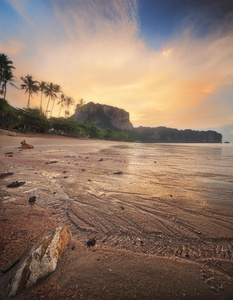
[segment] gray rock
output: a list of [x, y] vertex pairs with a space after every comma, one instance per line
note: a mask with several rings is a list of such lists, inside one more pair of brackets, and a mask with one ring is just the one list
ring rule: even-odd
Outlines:
[[35, 203], [36, 199], [36, 196], [33, 196], [29, 198], [28, 202], [31, 203]]
[[7, 185], [7, 188], [16, 188], [21, 186], [25, 184], [27, 182], [20, 182], [17, 181], [13, 182], [11, 184]]
[[9, 297], [17, 295], [20, 292], [32, 286], [40, 280], [46, 277], [55, 271], [59, 259], [63, 251], [67, 245], [71, 238], [71, 233], [68, 227], [64, 226], [56, 229], [52, 232], [43, 238], [42, 242], [34, 246], [28, 256], [23, 262], [10, 281], [8, 285], [8, 295]]
[[14, 174], [15, 173], [7, 172], [9, 173], [4, 173], [0, 174], [0, 179], [3, 179]]
[[112, 173], [115, 174], [120, 175], [124, 173], [121, 171], [117, 171]]
[[96, 239], [94, 238], [91, 239], [87, 241], [87, 246], [90, 247], [95, 246], [96, 242]]
[[44, 163], [46, 164], [53, 164], [59, 162], [57, 161], [50, 161], [48, 162]]

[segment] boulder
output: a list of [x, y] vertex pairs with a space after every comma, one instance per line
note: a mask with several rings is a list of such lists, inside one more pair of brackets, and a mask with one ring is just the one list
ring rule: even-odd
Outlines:
[[27, 257], [16, 272], [13, 277], [10, 281], [8, 287], [8, 296], [15, 296], [20, 292], [32, 286], [40, 280], [46, 277], [55, 271], [59, 259], [63, 251], [67, 245], [71, 238], [71, 233], [68, 227], [64, 226], [56, 229], [52, 232], [43, 238], [42, 242], [34, 246]]

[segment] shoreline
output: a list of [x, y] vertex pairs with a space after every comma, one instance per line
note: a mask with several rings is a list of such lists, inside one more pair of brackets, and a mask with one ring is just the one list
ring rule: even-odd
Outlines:
[[[98, 140], [87, 140], [62, 137], [50, 141], [45, 137], [28, 137], [27, 142], [34, 144], [35, 149], [19, 151], [18, 147], [22, 137], [1, 137], [0, 159], [1, 163], [1, 173], [14, 172], [12, 176], [0, 180], [1, 192], [1, 250], [1, 270], [6, 269], [17, 259], [22, 259], [34, 244], [46, 233], [58, 225], [68, 225], [71, 229], [73, 238], [63, 255], [56, 271], [48, 278], [39, 283], [34, 287], [19, 295], [14, 299], [68, 299], [143, 299], [174, 299], [178, 298], [213, 299], [230, 299], [232, 292], [230, 274], [224, 273], [206, 260], [194, 260], [179, 255], [159, 256], [149, 252], [138, 252], [140, 248], [145, 247], [149, 249], [146, 240], [136, 240], [136, 245], [125, 246], [133, 237], [130, 232], [131, 225], [120, 224], [125, 230], [128, 240], [120, 243], [121, 233], [115, 236], [108, 224], [108, 215], [113, 219], [118, 215], [122, 218], [114, 222], [123, 222], [124, 214], [130, 222], [130, 215], [134, 216], [133, 206], [127, 202], [128, 197], [139, 197], [140, 188], [127, 191], [132, 175], [123, 161], [128, 158], [123, 156], [118, 157], [114, 151], [121, 151], [121, 145], [130, 145], [130, 143]], [[17, 268], [18, 264], [4, 274], [0, 274], [0, 281], [1, 299], [5, 299], [7, 282]], [[26, 185], [15, 189], [6, 189], [6, 185], [16, 180], [26, 181]], [[87, 238], [94, 236], [98, 239], [96, 246], [89, 248], [86, 245]], [[119, 168], [123, 169], [125, 176], [114, 177], [111, 173]], [[28, 203], [28, 198], [33, 195], [37, 195], [37, 201], [33, 205]], [[90, 234], [83, 235], [79, 230], [90, 230], [94, 223], [96, 227]], [[150, 236], [162, 242], [161, 233], [157, 232]], [[107, 196], [106, 186], [110, 189], [115, 189], [111, 196]], [[140, 222], [150, 222], [145, 213]], [[57, 159], [57, 164], [48, 165], [44, 163]], [[13, 157], [6, 157], [5, 152], [13, 151]], [[161, 213], [165, 206], [162, 202], [157, 213]], [[112, 234], [113, 240], [109, 239], [107, 231]], [[99, 213], [96, 209], [100, 204], [102, 208]], [[104, 162], [99, 162], [100, 157], [104, 157]], [[94, 234], [97, 229], [103, 233]], [[86, 212], [87, 208], [94, 209]], [[111, 206], [107, 206], [112, 199]], [[121, 200], [126, 202], [117, 204]], [[82, 223], [86, 218], [86, 224]], [[121, 189], [117, 190], [120, 185]]]

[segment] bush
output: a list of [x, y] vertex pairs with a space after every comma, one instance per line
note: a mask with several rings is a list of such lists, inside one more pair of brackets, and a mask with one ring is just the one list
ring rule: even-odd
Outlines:
[[45, 115], [41, 110], [37, 108], [33, 109], [29, 108], [27, 109], [23, 108], [25, 109], [21, 109], [18, 111], [19, 121], [20, 119], [19, 125], [19, 129], [23, 131], [32, 131], [38, 133], [47, 133], [51, 125], [50, 122]]
[[13, 128], [17, 125], [19, 120], [17, 115], [13, 108], [11, 107], [5, 99], [1, 98], [0, 101], [0, 127], [4, 129], [9, 129]]
[[53, 129], [54, 133], [59, 134], [75, 136], [81, 137], [79, 136], [85, 136], [85, 130], [80, 126], [79, 122], [78, 122], [71, 118], [65, 119], [67, 118], [60, 117], [62, 118], [56, 118], [54, 117], [50, 119], [51, 123], [51, 128]]

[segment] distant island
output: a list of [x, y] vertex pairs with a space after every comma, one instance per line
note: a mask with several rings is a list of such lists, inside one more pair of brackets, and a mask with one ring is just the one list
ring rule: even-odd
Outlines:
[[99, 128], [103, 129], [107, 129], [119, 131], [120, 130], [126, 132], [130, 136], [138, 139], [143, 142], [149, 142], [154, 143], [158, 142], [169, 143], [222, 143], [222, 134], [210, 130], [208, 131], [198, 131], [189, 129], [181, 130], [170, 128], [160, 126], [160, 127], [141, 127], [134, 128], [130, 120], [129, 113], [122, 109], [107, 105], [97, 104], [90, 102], [76, 110], [75, 114], [71, 117], [75, 120], [79, 122], [94, 122]]

